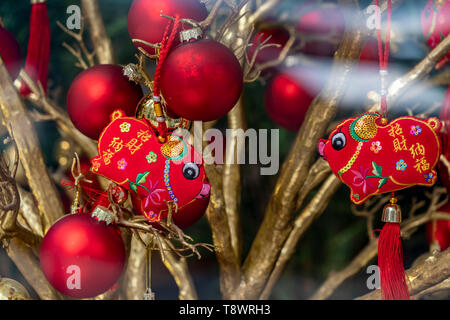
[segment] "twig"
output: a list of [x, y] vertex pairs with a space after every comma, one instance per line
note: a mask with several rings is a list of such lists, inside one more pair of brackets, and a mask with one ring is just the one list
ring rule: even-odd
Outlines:
[[[84, 32], [84, 19], [81, 19], [81, 24], [80, 29], [78, 33], [72, 31], [68, 29], [59, 21], [56, 22], [59, 27], [67, 34], [75, 39], [78, 43], [78, 47], [74, 48], [65, 42], [62, 44], [71, 54], [77, 58], [78, 63], [75, 65], [83, 69], [94, 66], [95, 62], [94, 60], [95, 52], [89, 52], [85, 44], [83, 36]], [[87, 64], [84, 59], [83, 54], [87, 60]]]
[[97, 147], [95, 143], [76, 129], [65, 111], [47, 96], [44, 91], [42, 85], [38, 85], [28, 76], [24, 70], [21, 70], [20, 76], [31, 90], [33, 92], [27, 98], [34, 105], [54, 120], [64, 135], [68, 136], [82, 148], [89, 158], [97, 155]]
[[81, 0], [83, 15], [86, 19], [88, 23], [88, 27], [93, 45], [95, 49], [94, 50], [100, 64], [114, 64], [115, 60], [113, 48], [111, 41], [107, 33], [100, 10], [100, 7], [97, 0]]

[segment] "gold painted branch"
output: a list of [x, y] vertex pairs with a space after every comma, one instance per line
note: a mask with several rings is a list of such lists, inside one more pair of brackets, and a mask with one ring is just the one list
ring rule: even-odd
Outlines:
[[114, 64], [115, 60], [114, 53], [111, 41], [107, 34], [106, 30], [100, 10], [99, 4], [97, 0], [81, 0], [82, 8], [84, 17], [86, 18], [88, 23], [88, 27], [98, 60], [100, 64]]
[[0, 59], [0, 101], [3, 120], [7, 125], [10, 135], [14, 137], [15, 142], [19, 151], [19, 157], [26, 174], [32, 192], [38, 204], [38, 208], [44, 217], [44, 229], [47, 230], [52, 224], [56, 220], [63, 215], [64, 211], [58, 192], [49, 175], [40, 146], [35, 129], [27, 113], [26, 108], [9, 75], [2, 61]]

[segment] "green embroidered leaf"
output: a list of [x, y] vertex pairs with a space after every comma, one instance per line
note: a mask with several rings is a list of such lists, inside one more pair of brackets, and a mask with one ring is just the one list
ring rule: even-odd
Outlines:
[[138, 174], [136, 180], [137, 180], [136, 182], [137, 184], [141, 184], [146, 182], [146, 177], [151, 173], [147, 171], [148, 172]]
[[134, 191], [136, 193], [137, 193], [137, 189], [136, 184], [130, 181], [130, 189]]
[[381, 188], [385, 183], [386, 185], [387, 180], [385, 177], [383, 180], [382, 178], [379, 182], [378, 188]]
[[374, 170], [371, 172], [375, 175], [379, 177], [381, 177], [382, 171], [382, 167], [378, 165], [373, 161], [372, 160], [372, 165], [374, 169]]

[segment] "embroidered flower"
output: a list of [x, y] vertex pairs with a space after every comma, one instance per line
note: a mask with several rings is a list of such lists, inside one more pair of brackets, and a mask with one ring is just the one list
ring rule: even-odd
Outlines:
[[399, 160], [396, 164], [396, 169], [400, 171], [405, 171], [405, 170], [407, 167], [407, 165], [405, 161], [403, 160]]
[[351, 170], [351, 172], [356, 175], [355, 176], [353, 180], [353, 186], [360, 187], [362, 186], [364, 195], [365, 194], [367, 194], [367, 187], [369, 187], [373, 189], [375, 189], [375, 188], [367, 179], [370, 168], [364, 169], [360, 165], [360, 169], [359, 171], [355, 170]]
[[157, 161], [157, 156], [154, 152], [150, 152], [146, 157], [147, 161], [149, 164], [153, 163]]
[[121, 159], [121, 160], [117, 162], [117, 166], [119, 170], [125, 170], [125, 168], [126, 168], [128, 164], [126, 160], [125, 159]]
[[425, 174], [424, 176], [427, 183], [431, 181], [433, 179], [434, 175], [433, 173], [427, 173], [429, 174]]
[[131, 127], [131, 124], [127, 122], [123, 122], [120, 126], [120, 127], [122, 133], [127, 132], [129, 132]]
[[422, 130], [420, 126], [421, 125], [413, 125], [409, 128], [411, 128], [410, 133], [411, 134], [415, 136], [418, 136], [422, 131]]
[[377, 154], [378, 152], [382, 150], [381, 142], [379, 141], [373, 141], [371, 145], [370, 150]]
[[158, 190], [158, 183], [157, 181], [154, 185], [150, 179], [149, 181], [149, 186], [147, 195], [145, 196], [144, 207], [144, 208], [148, 209], [147, 208], [151, 207], [151, 204], [157, 206], [161, 204], [161, 197], [159, 193], [164, 191], [166, 190], [159, 188]]

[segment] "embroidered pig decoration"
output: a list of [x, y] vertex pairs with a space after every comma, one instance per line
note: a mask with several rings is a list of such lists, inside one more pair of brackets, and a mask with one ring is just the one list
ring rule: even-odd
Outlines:
[[204, 213], [209, 202], [210, 186], [204, 169], [202, 157], [183, 138], [170, 133], [165, 143], [160, 143], [151, 126], [145, 119], [138, 119], [131, 117], [126, 117], [122, 111], [116, 110], [112, 116], [112, 120], [100, 135], [98, 143], [98, 156], [91, 160], [91, 171], [104, 177], [116, 183], [129, 192], [135, 210], [145, 216], [149, 222], [156, 223], [167, 217], [170, 202], [173, 207], [172, 218], [179, 228], [186, 228], [198, 220]]
[[438, 135], [441, 125], [437, 118], [421, 119], [410, 116], [400, 117], [385, 125], [381, 124], [381, 115], [377, 113], [366, 113], [356, 118], [350, 118], [343, 121], [331, 132], [328, 140], [320, 139], [318, 146], [318, 150], [321, 156], [328, 162], [333, 173], [345, 184], [351, 188], [350, 200], [356, 204], [361, 204], [374, 195], [398, 190], [417, 185], [432, 186], [437, 180], [435, 168], [440, 156], [440, 141]]

